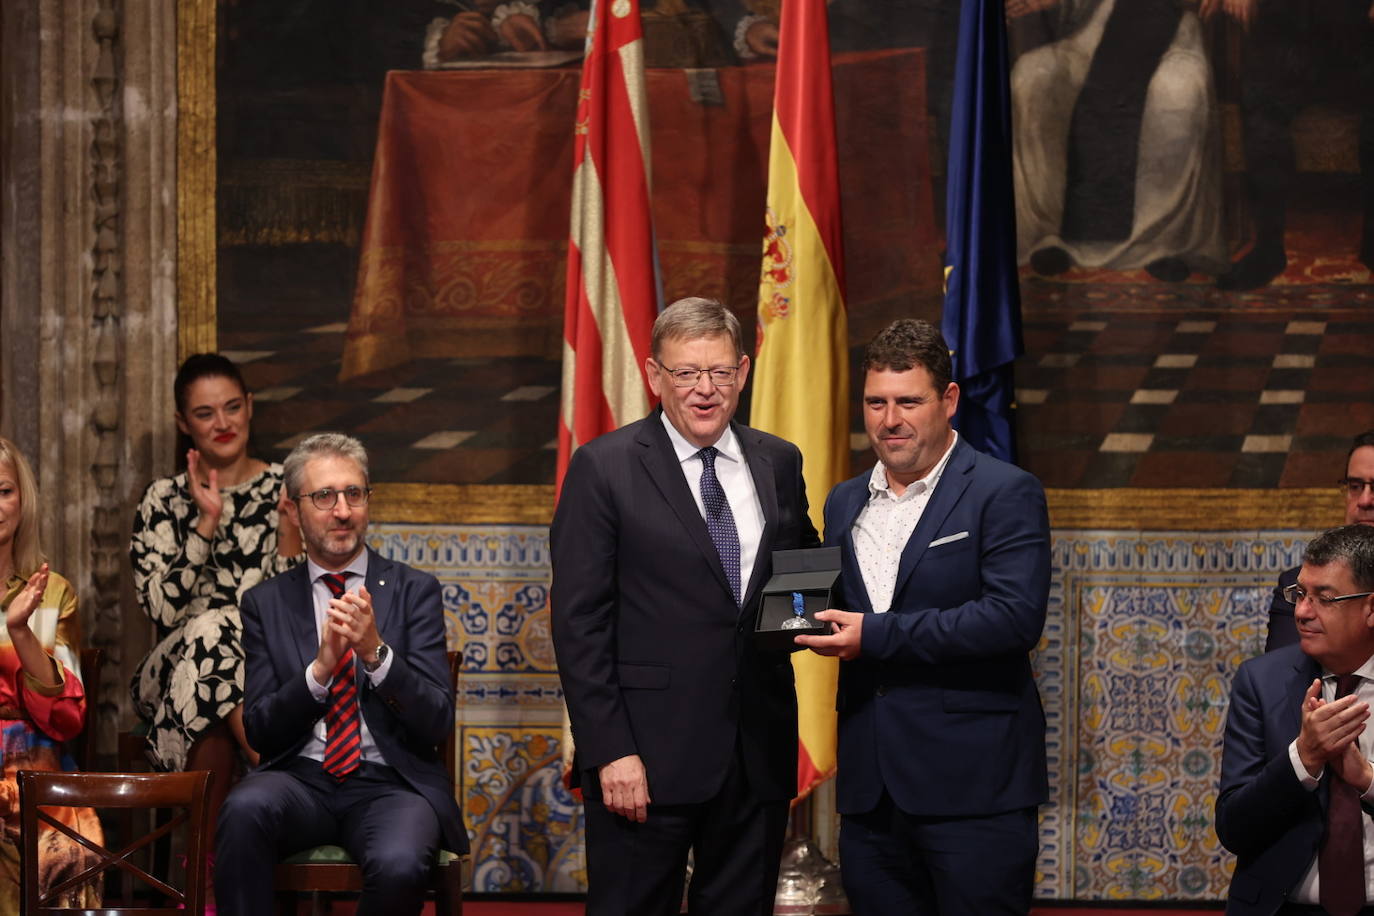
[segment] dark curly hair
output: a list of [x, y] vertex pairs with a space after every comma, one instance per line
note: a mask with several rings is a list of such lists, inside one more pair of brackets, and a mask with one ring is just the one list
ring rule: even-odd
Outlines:
[[899, 319], [878, 333], [865, 349], [863, 371], [883, 371], [904, 372], [920, 365], [930, 373], [936, 391], [942, 394], [949, 385], [952, 375], [951, 357], [948, 346], [939, 329], [927, 321], [918, 319]]

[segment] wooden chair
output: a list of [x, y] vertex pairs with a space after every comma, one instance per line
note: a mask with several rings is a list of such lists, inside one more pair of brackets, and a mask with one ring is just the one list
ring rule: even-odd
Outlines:
[[81, 675], [86, 704], [85, 724], [80, 735], [68, 742], [68, 749], [81, 770], [96, 771], [96, 741], [95, 724], [99, 718], [99, 704], [101, 697], [101, 679], [103, 664], [103, 651], [98, 648], [87, 648], [80, 651]]
[[[298, 894], [309, 892], [360, 892], [362, 888], [362, 872], [342, 847], [327, 844], [292, 855], [276, 866], [275, 879], [279, 914], [296, 914]], [[462, 910], [463, 856], [441, 850], [431, 872], [431, 890], [435, 893], [435, 916], [460, 916]], [[450, 730], [442, 751], [451, 786], [456, 786], [457, 740], [455, 730]], [[448, 652], [451, 687], [456, 697], [462, 656], [455, 652]]]
[[[17, 775], [20, 805], [21, 907], [26, 915], [67, 912], [53, 906], [57, 895], [94, 877], [102, 882], [112, 868], [131, 875], [166, 898], [166, 906], [135, 907], [127, 897], [121, 906], [81, 912], [90, 913], [178, 916], [204, 913], [207, 885], [206, 857], [212, 840], [208, 835], [208, 789], [212, 776], [208, 771], [134, 774], [108, 773], [77, 773], [21, 770]], [[129, 837], [122, 848], [114, 852], [76, 833], [42, 809], [52, 806], [128, 809], [153, 808], [178, 809], [169, 822], [138, 838]], [[40, 823], [46, 824], [97, 855], [100, 861], [40, 892], [38, 866]], [[184, 823], [185, 831], [186, 866], [184, 888], [179, 890], [129, 861], [134, 854]]]

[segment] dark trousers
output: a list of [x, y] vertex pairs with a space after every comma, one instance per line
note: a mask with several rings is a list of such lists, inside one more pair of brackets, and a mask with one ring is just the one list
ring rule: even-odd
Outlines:
[[723, 785], [712, 800], [690, 805], [649, 805], [647, 822], [635, 823], [610, 812], [599, 799], [588, 798], [584, 807], [588, 876], [587, 916], [647, 916], [677, 914], [680, 910], [688, 851], [694, 853], [694, 868], [689, 890], [689, 912], [695, 916], [768, 916], [772, 913], [788, 811], [788, 801], [760, 802], [749, 789], [738, 749]]
[[885, 792], [877, 807], [868, 813], [842, 816], [839, 846], [844, 887], [855, 916], [1025, 916], [1030, 910], [1039, 840], [1035, 807], [981, 817], [924, 817], [904, 813]]
[[261, 916], [273, 912], [273, 868], [282, 858], [313, 846], [335, 844], [346, 849], [362, 869], [364, 886], [357, 912], [361, 916], [419, 913], [440, 840], [439, 820], [430, 804], [410, 787], [393, 768], [366, 763], [341, 783], [324, 773], [319, 762], [301, 756], [282, 768], [254, 771], [237, 784], [221, 809], [216, 836], [215, 885], [217, 909], [226, 916]]

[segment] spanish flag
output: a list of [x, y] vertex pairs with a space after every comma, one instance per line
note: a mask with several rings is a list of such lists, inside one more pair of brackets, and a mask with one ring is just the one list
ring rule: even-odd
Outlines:
[[[813, 520], [820, 529], [823, 502], [831, 487], [848, 476], [849, 452], [848, 335], [845, 305], [840, 196], [826, 0], [782, 0], [770, 152], [765, 235], [759, 297], [758, 340], [750, 424], [796, 443], [803, 453], [805, 478]], [[834, 707], [838, 673], [838, 660], [804, 652], [793, 654], [799, 709], [798, 791], [803, 796], [833, 774], [836, 763], [836, 721]]]

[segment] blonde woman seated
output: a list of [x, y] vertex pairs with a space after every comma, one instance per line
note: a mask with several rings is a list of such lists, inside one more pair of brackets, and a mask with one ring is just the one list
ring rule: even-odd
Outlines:
[[[50, 572], [37, 543], [37, 490], [30, 466], [10, 441], [0, 437], [0, 578], [5, 627], [0, 639], [0, 823], [0, 915], [19, 914], [19, 807], [15, 774], [20, 770], [75, 770], [61, 743], [77, 736], [85, 725], [86, 703], [78, 662], [79, 624], [74, 589], [62, 576]], [[40, 826], [40, 885], [45, 889], [91, 865], [92, 855], [53, 829]], [[98, 843], [103, 841], [99, 820], [91, 808], [58, 808], [51, 811], [72, 829]], [[82, 885], [69, 892], [57, 906], [77, 908], [100, 906], [100, 895], [97, 887]]]

